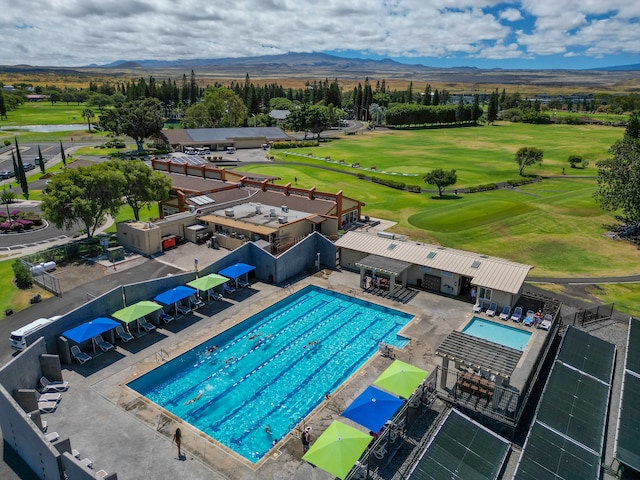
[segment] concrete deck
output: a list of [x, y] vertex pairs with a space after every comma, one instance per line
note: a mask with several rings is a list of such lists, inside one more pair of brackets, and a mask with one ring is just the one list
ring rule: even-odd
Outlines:
[[[331, 479], [331, 475], [302, 461], [302, 445], [293, 435], [281, 440], [271, 453], [256, 465], [252, 465], [202, 433], [181, 422], [131, 391], [123, 384], [162, 363], [162, 356], [172, 358], [290, 294], [291, 288], [296, 290], [310, 283], [405, 311], [416, 317], [402, 332], [411, 338], [411, 344], [397, 353], [397, 358], [432, 371], [438, 361], [433, 352], [445, 336], [472, 316], [470, 304], [431, 294], [420, 292], [405, 305], [365, 293], [357, 288], [359, 276], [354, 273], [323, 271], [292, 284], [288, 289], [257, 283], [234, 294], [232, 299], [224, 299], [201, 308], [195, 314], [178, 320], [127, 344], [118, 344], [115, 352], [108, 352], [83, 365], [65, 366], [64, 377], [72, 387], [65, 393], [57, 412], [43, 416], [49, 423], [49, 432], [56, 431], [63, 438], [70, 438], [72, 447], [93, 460], [94, 468], [114, 472], [122, 479], [179, 477], [183, 479], [218, 478], [235, 479]], [[329, 399], [319, 406], [307, 419], [316, 437], [335, 419], [346, 420], [338, 414], [390, 364], [390, 359], [375, 355]], [[183, 431], [183, 447], [186, 457], [179, 461], [175, 446], [171, 447], [171, 437], [177, 425]]]

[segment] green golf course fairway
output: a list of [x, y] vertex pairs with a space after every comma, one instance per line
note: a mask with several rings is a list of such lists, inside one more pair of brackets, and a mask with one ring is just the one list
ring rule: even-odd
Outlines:
[[[243, 165], [237, 170], [276, 176], [284, 183], [297, 181], [298, 186], [333, 192], [341, 190], [348, 196], [364, 201], [363, 215], [397, 221], [392, 231], [406, 235], [413, 239], [500, 257], [534, 266], [533, 276], [584, 276], [625, 275], [636, 273], [640, 255], [636, 247], [626, 242], [609, 240], [605, 235], [608, 226], [617, 223], [612, 213], [601, 210], [592, 197], [596, 187], [596, 160], [607, 157], [609, 147], [625, 133], [621, 128], [584, 126], [504, 124], [499, 126], [454, 129], [368, 132], [323, 143], [318, 147], [289, 150], [289, 154], [273, 149], [274, 161], [285, 163]], [[451, 194], [454, 189], [519, 179], [514, 153], [522, 146], [536, 146], [545, 152], [543, 164], [529, 167], [524, 173], [551, 177], [532, 184], [477, 193], [460, 193], [457, 197]], [[458, 183], [448, 188], [448, 198], [438, 199], [435, 187], [423, 183], [422, 176], [433, 168], [457, 169]], [[431, 191], [418, 194], [383, 186], [357, 177], [358, 173], [391, 179], [420, 186]], [[380, 174], [351, 167], [353, 163], [382, 170], [420, 174], [411, 178]], [[587, 169], [570, 169], [566, 158], [574, 153], [591, 160]], [[345, 160], [345, 165], [290, 154], [294, 153]]]

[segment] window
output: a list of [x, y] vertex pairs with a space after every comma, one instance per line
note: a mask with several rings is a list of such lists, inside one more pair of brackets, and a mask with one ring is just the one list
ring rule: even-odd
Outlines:
[[492, 297], [492, 291], [491, 289], [487, 289], [483, 287], [480, 287], [478, 297], [484, 299], [484, 300], [488, 300], [490, 301]]

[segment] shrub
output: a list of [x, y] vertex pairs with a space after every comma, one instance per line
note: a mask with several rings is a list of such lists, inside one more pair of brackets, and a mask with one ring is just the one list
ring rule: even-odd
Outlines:
[[490, 183], [492, 184], [488, 184], [473, 186], [468, 188], [468, 192], [470, 193], [474, 193], [498, 189], [498, 185], [495, 183]]
[[417, 185], [407, 185], [406, 190], [413, 193], [421, 193], [422, 191], [421, 186]]
[[17, 260], [13, 263], [12, 267], [14, 274], [15, 281], [18, 288], [23, 289], [30, 288], [33, 284], [33, 279], [31, 274], [28, 269], [22, 261]]
[[371, 180], [372, 182], [388, 186], [392, 188], [403, 190], [404, 190], [406, 186], [404, 182], [400, 182], [392, 180], [379, 178], [380, 177], [373, 177], [372, 175]]
[[568, 157], [568, 161], [570, 164], [571, 168], [577, 168], [577, 165], [583, 162], [583, 157], [578, 155], [571, 155]]
[[4, 142], [3, 142], [5, 147], [11, 145], [11, 141], [9, 140], [4, 140]]
[[536, 178], [530, 178], [524, 178], [513, 180], [509, 180], [507, 183], [513, 187], [532, 183], [536, 181]]

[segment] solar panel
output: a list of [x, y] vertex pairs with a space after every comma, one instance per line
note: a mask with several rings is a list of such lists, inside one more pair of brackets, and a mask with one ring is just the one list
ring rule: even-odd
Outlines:
[[609, 386], [595, 379], [559, 363], [556, 363], [549, 377], [539, 409], [537, 416], [537, 420], [597, 452], [601, 451], [606, 419], [609, 390]]
[[429, 445], [421, 459], [410, 476], [410, 480], [470, 479], [496, 479], [501, 470], [509, 448], [508, 442], [455, 410], [451, 410], [449, 414]]
[[568, 439], [552, 431], [538, 423], [534, 423], [530, 432], [515, 475], [513, 480], [529, 480], [552, 479], [576, 480], [595, 479], [600, 478], [600, 456], [580, 446]]
[[562, 346], [557, 358], [564, 363], [570, 365], [583, 372], [593, 376], [607, 383], [610, 383], [613, 366], [615, 349], [615, 345], [593, 336], [585, 332], [572, 327], [569, 327], [566, 331]]
[[640, 374], [640, 320], [631, 317], [629, 325], [629, 332], [626, 364], [625, 368], [634, 372]]
[[201, 196], [191, 197], [189, 200], [196, 204], [200, 206], [203, 205], [211, 203], [215, 203], [215, 200], [214, 200], [209, 197], [205, 195], [199, 195]]
[[640, 430], [640, 404], [638, 401], [640, 393], [640, 378], [628, 372], [624, 375], [624, 387], [619, 416], [617, 441], [616, 458], [622, 463], [629, 466], [640, 472], [640, 435], [637, 434]]

